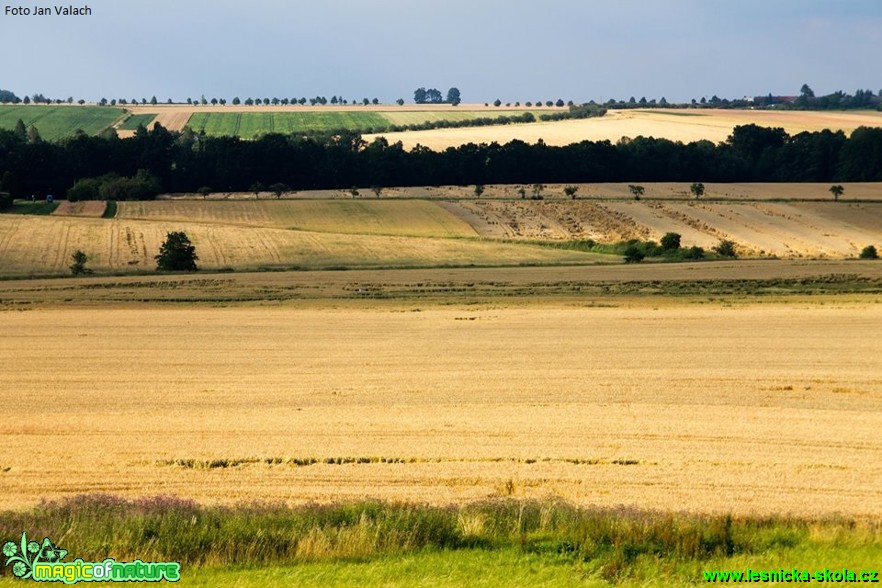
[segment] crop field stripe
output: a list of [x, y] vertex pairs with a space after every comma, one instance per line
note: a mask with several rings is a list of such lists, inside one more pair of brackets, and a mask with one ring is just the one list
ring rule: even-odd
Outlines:
[[131, 116], [120, 125], [120, 130], [136, 130], [142, 124], [146, 129], [157, 116], [156, 114], [139, 114]]
[[109, 107], [58, 105], [54, 106], [34, 105], [23, 106], [19, 105], [0, 106], [0, 128], [12, 130], [19, 118], [28, 126], [34, 123], [44, 140], [56, 140], [72, 135], [77, 129], [81, 129], [88, 134], [97, 134], [119, 120], [125, 114], [122, 109]]

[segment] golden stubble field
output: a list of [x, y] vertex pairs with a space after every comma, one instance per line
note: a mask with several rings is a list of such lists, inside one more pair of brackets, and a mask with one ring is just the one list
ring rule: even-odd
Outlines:
[[[128, 496], [175, 494], [211, 503], [246, 500], [335, 501], [368, 497], [456, 504], [493, 496], [560, 497], [580, 504], [629, 505], [673, 511], [874, 515], [882, 514], [882, 363], [876, 343], [882, 323], [882, 308], [873, 297], [803, 298], [787, 303], [696, 303], [660, 298], [529, 304], [376, 305], [304, 307], [293, 304], [215, 308], [200, 305], [40, 307], [28, 312], [0, 312], [0, 352], [7, 360], [2, 381], [0, 488], [6, 507], [24, 507], [42, 499], [84, 492], [106, 492]], [[365, 463], [327, 464], [328, 458], [364, 458]], [[299, 466], [292, 461], [310, 458], [321, 463]]]
[[298, 193], [296, 198], [265, 200], [244, 197], [209, 200], [178, 198], [144, 202], [119, 202], [116, 219], [92, 218], [103, 212], [103, 202], [62, 203], [52, 216], [0, 215], [0, 276], [66, 274], [74, 252], [79, 249], [89, 255], [88, 267], [99, 272], [145, 273], [155, 269], [154, 258], [169, 231], [185, 231], [196, 246], [200, 267], [207, 270], [234, 270], [347, 267], [352, 268], [588, 264], [619, 261], [619, 257], [557, 247], [560, 242], [592, 239], [600, 243], [613, 243], [629, 239], [658, 240], [668, 232], [680, 233], [683, 247], [697, 245], [708, 250], [724, 239], [733, 240], [740, 256], [799, 258], [855, 258], [866, 245], [882, 246], [882, 209], [880, 184], [847, 184], [845, 197], [839, 203], [822, 197], [829, 186], [788, 184], [708, 184], [709, 198], [698, 201], [684, 199], [685, 184], [647, 184], [647, 198], [639, 202], [626, 199], [627, 184], [581, 185], [579, 200], [562, 198], [562, 185], [545, 186], [546, 199], [539, 201], [511, 197], [517, 186], [491, 186], [489, 198], [469, 198], [465, 187], [390, 189], [390, 198], [342, 198], [338, 195]]
[[847, 135], [860, 126], [882, 126], [882, 113], [875, 111], [844, 112], [704, 109], [672, 110], [612, 110], [603, 117], [585, 119], [480, 127], [472, 127], [364, 135], [368, 141], [383, 135], [390, 143], [400, 141], [407, 150], [420, 145], [437, 151], [470, 143], [507, 143], [515, 139], [533, 144], [541, 140], [550, 146], [563, 146], [587, 140], [616, 142], [624, 137], [635, 138], [639, 136], [661, 138], [687, 143], [702, 140], [718, 143], [727, 140], [735, 126], [751, 124], [767, 127], [780, 127], [792, 135], [804, 131], [841, 130]]

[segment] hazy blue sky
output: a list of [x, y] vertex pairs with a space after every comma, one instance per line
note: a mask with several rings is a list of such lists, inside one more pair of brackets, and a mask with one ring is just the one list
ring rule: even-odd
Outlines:
[[[882, 0], [553, 0], [449, 0], [443, 1], [401, 0], [88, 0], [93, 16], [75, 17], [9, 16], [0, 11], [0, 87], [24, 95], [39, 92], [51, 97], [97, 99], [151, 97], [180, 100], [190, 97], [285, 97], [341, 95], [351, 100], [377, 97], [386, 102], [401, 97], [410, 102], [416, 87], [460, 88], [464, 102], [570, 99], [579, 101], [642, 97], [683, 101], [704, 96], [736, 97], [759, 94], [796, 94], [804, 82], [819, 94], [867, 87], [877, 93], [882, 87], [878, 58], [882, 32]], [[53, 6], [31, 0], [20, 6]]]

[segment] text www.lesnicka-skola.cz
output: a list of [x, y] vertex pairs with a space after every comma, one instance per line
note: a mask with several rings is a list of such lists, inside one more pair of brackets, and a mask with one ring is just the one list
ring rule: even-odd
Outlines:
[[787, 570], [780, 568], [776, 570], [755, 570], [748, 568], [744, 570], [708, 570], [703, 572], [705, 581], [711, 583], [717, 582], [724, 583], [780, 582], [791, 583], [879, 583], [879, 573], [875, 570], [854, 571], [846, 568], [836, 569], [823, 568], [814, 572], [795, 568]]

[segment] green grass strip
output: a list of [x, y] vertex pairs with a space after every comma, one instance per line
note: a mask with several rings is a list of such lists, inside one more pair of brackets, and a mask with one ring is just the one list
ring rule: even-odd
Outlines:
[[120, 130], [137, 130], [139, 126], [143, 126], [148, 129], [150, 124], [156, 117], [156, 114], [138, 114], [136, 115], [132, 115], [126, 119], [120, 127]]

